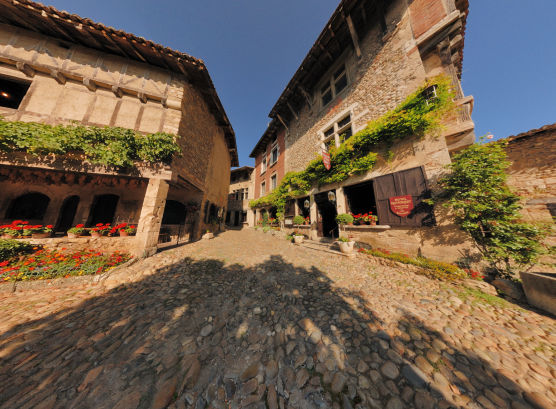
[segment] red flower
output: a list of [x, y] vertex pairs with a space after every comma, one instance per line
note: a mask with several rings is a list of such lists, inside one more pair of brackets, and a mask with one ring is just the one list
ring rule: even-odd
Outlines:
[[101, 223], [96, 224], [97, 227], [100, 227], [105, 226]]
[[53, 225], [47, 225], [46, 228], [51, 229], [53, 228]]
[[78, 224], [74, 227], [79, 228], [83, 228], [84, 226], [84, 224]]

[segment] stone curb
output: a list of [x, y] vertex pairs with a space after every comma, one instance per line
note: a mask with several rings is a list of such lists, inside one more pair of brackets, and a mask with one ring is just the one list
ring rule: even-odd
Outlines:
[[0, 284], [0, 294], [7, 294], [29, 290], [36, 290], [48, 288], [66, 288], [85, 284], [96, 285], [102, 285], [103, 281], [105, 280], [113, 274], [138, 262], [141, 259], [133, 258], [127, 262], [101, 275], [93, 275], [51, 279], [47, 280], [35, 280], [31, 281], [9, 282]]

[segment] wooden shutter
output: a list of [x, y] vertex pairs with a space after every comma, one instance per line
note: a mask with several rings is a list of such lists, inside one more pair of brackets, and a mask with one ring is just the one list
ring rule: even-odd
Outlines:
[[[395, 226], [408, 226], [417, 227], [435, 225], [434, 216], [432, 207], [422, 201], [430, 197], [430, 193], [426, 181], [426, 176], [423, 167], [418, 167], [378, 177], [373, 179], [373, 183], [377, 208], [377, 215], [379, 219], [379, 224]], [[390, 208], [389, 197], [404, 196], [406, 195], [412, 196], [414, 208], [410, 215], [406, 217], [400, 217], [393, 213]]]
[[284, 216], [287, 217], [291, 217], [295, 216], [295, 201], [293, 200], [288, 200], [286, 203], [285, 208], [285, 212]]

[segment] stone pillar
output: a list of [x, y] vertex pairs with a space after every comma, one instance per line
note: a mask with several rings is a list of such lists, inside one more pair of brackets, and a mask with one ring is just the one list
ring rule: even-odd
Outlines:
[[136, 238], [136, 254], [141, 257], [147, 257], [152, 255], [156, 252], [161, 224], [169, 186], [166, 181], [159, 179], [150, 179], [147, 188], [144, 199], [139, 221]]
[[298, 215], [302, 215], [301, 209], [299, 208], [298, 201], [297, 199], [294, 199], [294, 216]]
[[310, 197], [310, 210], [311, 228], [309, 236], [311, 240], [317, 240], [318, 238], [317, 217], [318, 212], [316, 203], [312, 194]]
[[346, 198], [345, 199], [344, 188], [340, 187], [336, 189], [336, 206], [338, 214], [347, 213]]

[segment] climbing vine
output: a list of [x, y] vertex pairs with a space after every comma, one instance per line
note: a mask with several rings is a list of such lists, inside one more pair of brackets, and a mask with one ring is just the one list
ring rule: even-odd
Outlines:
[[[362, 130], [354, 134], [338, 147], [330, 148], [331, 164], [331, 169], [327, 170], [324, 165], [321, 156], [317, 155], [302, 172], [290, 172], [285, 175], [277, 189], [265, 196], [250, 202], [252, 208], [268, 206], [276, 207], [278, 218], [283, 219], [285, 205], [288, 199], [305, 194], [314, 184], [323, 185], [343, 181], [354, 175], [364, 173], [372, 169], [378, 159], [378, 153], [373, 151], [381, 147], [390, 149], [396, 142], [415, 135], [422, 137], [428, 132], [439, 127], [441, 118], [448, 112], [453, 109], [453, 102], [454, 94], [450, 80], [447, 76], [441, 75], [426, 82], [420, 88], [406, 98], [398, 107], [379, 118], [371, 122]], [[429, 93], [430, 88], [434, 86], [434, 93]]]
[[115, 127], [106, 127], [86, 126], [77, 124], [63, 125], [51, 125], [32, 122], [7, 121], [0, 117], [0, 151], [10, 152], [21, 151], [37, 156], [51, 154], [79, 153], [92, 162], [108, 166], [131, 167], [137, 161], [143, 161], [151, 163], [169, 163], [175, 153], [181, 152], [174, 135], [162, 132], [144, 135], [130, 129]]

